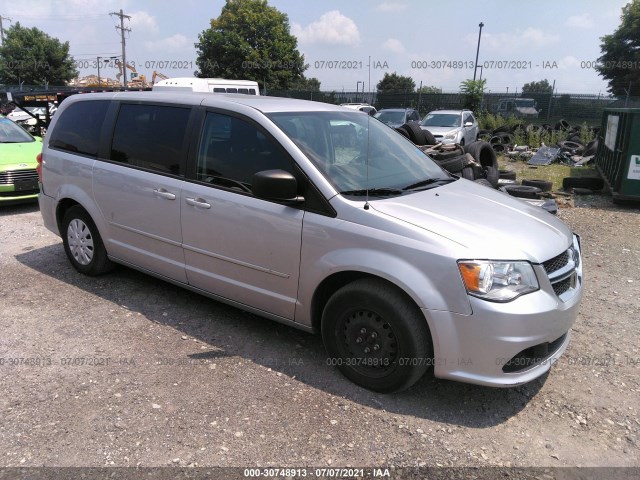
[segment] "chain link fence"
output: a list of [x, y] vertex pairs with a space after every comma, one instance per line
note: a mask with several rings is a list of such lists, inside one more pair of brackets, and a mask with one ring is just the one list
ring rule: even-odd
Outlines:
[[[640, 108], [640, 97], [616, 97], [599, 94], [558, 94], [537, 93], [525, 95], [506, 92], [486, 92], [482, 99], [479, 114], [488, 113], [495, 114], [499, 113], [504, 116], [519, 116], [515, 101], [520, 101], [526, 98], [533, 100], [537, 112], [526, 118], [528, 123], [553, 123], [563, 119], [572, 124], [586, 123], [595, 126], [599, 126], [604, 108]], [[416, 108], [422, 116], [433, 110], [466, 108], [465, 95], [458, 93], [421, 93], [411, 92], [401, 93], [294, 91], [287, 91], [267, 91], [268, 95], [316, 101], [334, 104], [363, 102], [371, 104], [379, 110], [385, 108]], [[0, 85], [0, 105], [5, 111], [12, 106], [7, 107], [7, 92], [37, 92], [45, 90], [44, 86], [28, 85]], [[74, 90], [75, 87], [63, 86], [48, 86], [47, 90], [65, 91]]]

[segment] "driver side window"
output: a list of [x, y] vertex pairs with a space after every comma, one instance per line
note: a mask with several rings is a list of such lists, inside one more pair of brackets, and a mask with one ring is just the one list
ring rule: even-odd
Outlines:
[[292, 162], [280, 148], [254, 125], [242, 119], [219, 113], [209, 112], [206, 117], [202, 133], [198, 154], [196, 178], [201, 181], [225, 187], [234, 188], [239, 182], [249, 188], [255, 173], [266, 170], [280, 169], [293, 173], [294, 169]]

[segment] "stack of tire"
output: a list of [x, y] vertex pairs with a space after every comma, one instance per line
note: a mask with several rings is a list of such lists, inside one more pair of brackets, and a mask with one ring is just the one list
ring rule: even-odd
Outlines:
[[543, 194], [552, 190], [552, 182], [539, 179], [523, 179], [520, 184], [511, 184], [500, 187], [501, 190], [515, 197], [529, 199], [540, 199]]
[[407, 138], [415, 144], [419, 146], [430, 145], [435, 145], [436, 143], [435, 137], [428, 131], [422, 129], [416, 122], [410, 122], [412, 123], [407, 123], [399, 127], [395, 128], [396, 131]]
[[[558, 142], [558, 146], [562, 151], [572, 155], [581, 155], [584, 157], [594, 155], [597, 149], [597, 140], [593, 140], [585, 145], [581, 139], [580, 134], [582, 126], [577, 125], [572, 127], [566, 120], [561, 119], [553, 126], [546, 124], [527, 124], [519, 123], [509, 126], [504, 125], [491, 130], [480, 130], [478, 134], [478, 138], [489, 142], [497, 153], [501, 153], [508, 149], [513, 145], [516, 131], [520, 129], [526, 134], [533, 132], [541, 133], [545, 132], [550, 133], [554, 131], [566, 132], [568, 140], [564, 141]], [[591, 132], [592, 136], [596, 136], [599, 132], [599, 127], [592, 127]]]
[[455, 175], [468, 180], [474, 181], [490, 188], [497, 188], [498, 184], [499, 176], [497, 160], [495, 152], [489, 143], [482, 141], [477, 141], [463, 147], [457, 144], [443, 145], [438, 145], [433, 148], [428, 149], [424, 152], [437, 162], [442, 168]]

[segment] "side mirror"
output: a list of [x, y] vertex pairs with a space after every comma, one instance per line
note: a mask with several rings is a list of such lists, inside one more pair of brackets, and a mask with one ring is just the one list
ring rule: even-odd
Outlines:
[[465, 122], [464, 125], [464, 127], [471, 127], [473, 126], [473, 122]]
[[292, 202], [300, 202], [304, 201], [304, 197], [298, 197], [297, 192], [297, 180], [292, 174], [283, 170], [271, 170], [261, 171], [254, 174], [251, 188], [252, 192], [256, 197], [269, 200]]

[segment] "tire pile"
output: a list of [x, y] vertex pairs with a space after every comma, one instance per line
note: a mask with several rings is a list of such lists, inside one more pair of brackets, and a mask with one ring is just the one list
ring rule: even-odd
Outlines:
[[[596, 154], [597, 146], [597, 139], [592, 141], [585, 145], [580, 137], [581, 125], [571, 126], [566, 120], [562, 119], [553, 126], [549, 124], [540, 124], [542, 125], [517, 123], [512, 126], [501, 126], [491, 130], [480, 130], [478, 134], [479, 139], [489, 142], [496, 153], [502, 153], [508, 151], [514, 146], [515, 134], [518, 129], [522, 130], [525, 134], [534, 133], [540, 133], [565, 132], [567, 136], [567, 140], [558, 142], [558, 146], [561, 151], [566, 153], [570, 156], [577, 156], [588, 157]], [[596, 137], [600, 129], [599, 127], [591, 127], [590, 131], [592, 136]]]
[[407, 123], [395, 129], [400, 133], [417, 145], [430, 157], [438, 163], [442, 168], [455, 175], [481, 184], [491, 188], [497, 188], [499, 179], [498, 165], [496, 153], [489, 143], [482, 141], [474, 142], [464, 147], [457, 144], [436, 144], [436, 140], [430, 132], [422, 129], [416, 123]]

